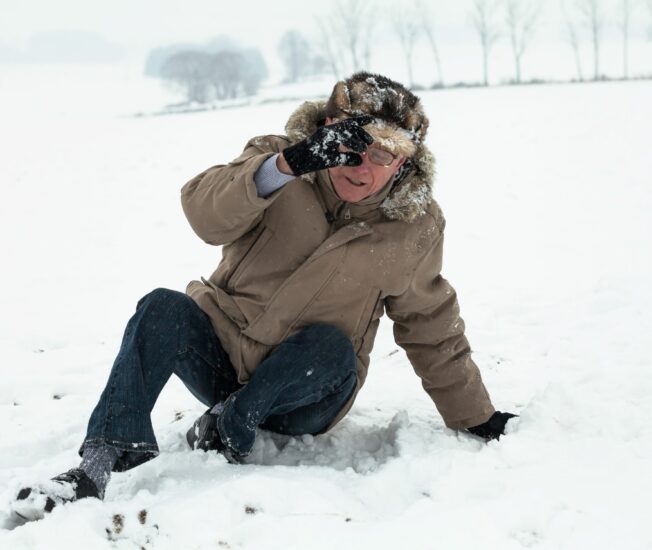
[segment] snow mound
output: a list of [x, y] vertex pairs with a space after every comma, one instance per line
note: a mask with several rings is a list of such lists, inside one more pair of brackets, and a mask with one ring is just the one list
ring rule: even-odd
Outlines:
[[299, 437], [291, 437], [260, 430], [252, 453], [245, 463], [252, 464], [295, 466], [324, 466], [338, 470], [351, 469], [358, 474], [368, 474], [376, 470], [389, 460], [399, 455], [399, 447], [397, 439], [398, 432], [409, 424], [408, 413], [404, 411], [396, 414], [386, 427], [359, 424], [354, 421], [342, 422], [336, 429], [317, 437], [306, 435]]

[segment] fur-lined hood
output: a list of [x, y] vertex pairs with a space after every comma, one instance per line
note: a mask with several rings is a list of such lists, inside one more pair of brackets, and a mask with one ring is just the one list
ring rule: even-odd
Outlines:
[[[392, 188], [386, 199], [380, 204], [380, 209], [388, 219], [411, 222], [425, 213], [432, 200], [432, 195], [435, 173], [435, 157], [423, 143], [418, 143], [415, 155], [404, 164], [390, 183]], [[312, 135], [319, 125], [323, 125], [326, 116], [326, 101], [304, 102], [290, 117], [286, 125], [286, 133], [292, 145]]]

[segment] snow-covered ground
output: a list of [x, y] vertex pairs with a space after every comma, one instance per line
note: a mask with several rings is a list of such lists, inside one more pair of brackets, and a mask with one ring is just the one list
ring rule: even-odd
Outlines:
[[144, 466], [113, 477], [104, 502], [90, 500], [59, 508], [41, 521], [18, 527], [8, 513], [9, 503], [21, 483], [48, 478], [75, 465], [87, 418], [104, 384], [125, 325], [141, 295], [159, 286], [183, 290], [188, 280], [212, 273], [221, 252], [197, 239], [184, 219], [178, 197], [181, 184], [206, 167], [234, 158], [250, 135], [281, 132], [294, 102], [202, 113], [159, 117], [129, 117], [129, 113], [157, 108], [156, 91], [128, 78], [116, 83], [104, 73], [81, 79], [72, 71], [48, 83], [20, 75], [0, 81], [1, 194], [0, 209], [0, 434], [0, 549], [52, 549], [347, 548], [652, 549], [649, 496], [652, 492], [652, 378], [648, 339], [652, 333], [652, 154], [652, 82], [642, 82], [441, 91], [421, 94], [432, 121], [429, 143], [439, 159], [436, 195], [447, 217], [446, 275], [457, 289], [475, 356], [497, 408], [521, 414], [508, 424], [508, 435], [489, 444], [445, 428], [405, 357], [393, 343], [390, 323], [381, 324], [368, 381], [349, 416], [328, 435], [290, 440], [262, 433], [249, 466], [231, 466], [220, 456], [189, 451], [183, 434], [204, 408], [175, 380], [165, 389], [153, 415], [162, 455]]

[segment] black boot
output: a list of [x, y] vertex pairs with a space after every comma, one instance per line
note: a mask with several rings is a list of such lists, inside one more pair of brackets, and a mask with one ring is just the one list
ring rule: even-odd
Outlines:
[[95, 484], [80, 468], [74, 468], [53, 478], [50, 483], [37, 487], [22, 488], [19, 492], [13, 505], [14, 512], [22, 518], [29, 521], [43, 518], [45, 513], [50, 513], [55, 506], [90, 497], [102, 499]]

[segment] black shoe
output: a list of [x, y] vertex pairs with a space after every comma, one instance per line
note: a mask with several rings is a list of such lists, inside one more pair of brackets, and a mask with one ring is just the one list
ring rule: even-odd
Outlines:
[[13, 510], [20, 517], [29, 521], [43, 518], [45, 513], [50, 513], [55, 506], [90, 497], [102, 499], [95, 484], [82, 469], [76, 468], [55, 477], [47, 483], [33, 488], [21, 488], [13, 504]]
[[186, 439], [190, 447], [194, 450], [198, 449], [206, 451], [215, 451], [223, 455], [231, 464], [242, 464], [246, 455], [240, 455], [235, 453], [224, 444], [220, 436], [218, 429], [218, 424], [219, 414], [213, 413], [211, 408], [196, 420], [186, 434]]

